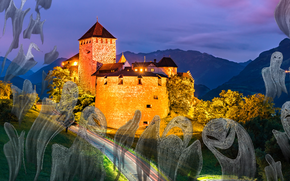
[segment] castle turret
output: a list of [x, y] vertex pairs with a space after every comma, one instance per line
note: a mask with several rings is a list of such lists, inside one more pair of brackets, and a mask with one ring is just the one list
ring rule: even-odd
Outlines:
[[97, 70], [97, 62], [104, 64], [112, 63], [116, 63], [116, 38], [109, 32], [98, 22], [96, 22], [79, 40], [79, 65], [78, 69], [79, 83], [83, 90], [91, 92], [93, 94], [95, 94], [95, 77], [90, 76]]

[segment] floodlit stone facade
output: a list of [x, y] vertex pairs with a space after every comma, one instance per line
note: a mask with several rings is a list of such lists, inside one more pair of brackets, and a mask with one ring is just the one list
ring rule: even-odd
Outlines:
[[166, 89], [166, 78], [161, 78], [161, 86], [158, 81], [159, 77], [147, 77], [143, 76], [141, 79], [141, 84], [139, 84], [138, 76], [124, 76], [121, 85], [120, 78], [116, 76], [108, 76], [107, 78], [103, 77], [97, 77], [96, 95], [96, 99], [95, 106], [101, 110], [104, 114], [107, 120], [108, 127], [118, 128], [125, 124], [128, 121], [133, 118], [134, 113], [137, 109], [141, 111], [142, 115], [139, 127], [148, 125], [155, 115], [159, 115], [161, 118], [166, 117], [169, 111], [167, 90]]
[[162, 118], [167, 116], [169, 112], [169, 104], [166, 83], [168, 77], [177, 74], [177, 66], [173, 60], [169, 57], [163, 57], [158, 63], [156, 60], [148, 62], [137, 62], [130, 64], [122, 53], [122, 55], [119, 61], [116, 61], [116, 38], [111, 34], [97, 21], [79, 40], [79, 53], [62, 63], [62, 66], [69, 69], [73, 80], [81, 86], [84, 91], [87, 91], [96, 96], [95, 101], [95, 106], [103, 112], [106, 118], [108, 127], [117, 129], [133, 118], [134, 113], [137, 109], [141, 111], [142, 115], [139, 127], [149, 125], [155, 115], [158, 115]]

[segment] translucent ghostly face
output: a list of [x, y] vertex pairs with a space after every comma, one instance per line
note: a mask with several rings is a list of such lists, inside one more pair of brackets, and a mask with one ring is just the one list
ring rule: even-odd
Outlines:
[[270, 67], [280, 68], [281, 65], [283, 60], [283, 56], [281, 52], [274, 52], [271, 57], [270, 63]]

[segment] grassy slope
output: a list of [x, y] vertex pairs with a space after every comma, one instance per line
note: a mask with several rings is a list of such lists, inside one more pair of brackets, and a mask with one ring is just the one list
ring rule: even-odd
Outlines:
[[[64, 130], [53, 139], [51, 140], [46, 149], [44, 158], [44, 162], [43, 168], [39, 176], [38, 181], [46, 181], [50, 179], [51, 166], [52, 162], [51, 155], [52, 148], [50, 147], [55, 143], [57, 143], [67, 147], [70, 147], [74, 140], [77, 135], [69, 130], [67, 134]], [[3, 145], [9, 141], [8, 135], [7, 136], [3, 126], [5, 122], [0, 122], [0, 181], [9, 180], [9, 169], [7, 161], [3, 151]], [[21, 124], [21, 126], [18, 125], [18, 122], [12, 122], [13, 126], [17, 129], [19, 135], [22, 130], [26, 131], [25, 132], [25, 138], [33, 122], [38, 115], [38, 111], [31, 109], [27, 114]], [[26, 175], [22, 164], [22, 166], [18, 175], [17, 180], [33, 180], [35, 173], [35, 168], [33, 164], [26, 163], [27, 174]], [[117, 173], [113, 169], [113, 165], [106, 156], [104, 159], [104, 166], [106, 170], [106, 181], [114, 180]], [[119, 180], [128, 180], [122, 175]]]

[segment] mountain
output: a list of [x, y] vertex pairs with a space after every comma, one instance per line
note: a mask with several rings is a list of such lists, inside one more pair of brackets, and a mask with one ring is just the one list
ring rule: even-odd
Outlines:
[[[233, 77], [228, 81], [222, 85], [210, 91], [201, 98], [204, 100], [210, 100], [215, 97], [219, 96], [219, 94], [222, 90], [226, 90], [230, 89], [234, 91], [238, 91], [246, 96], [251, 95], [256, 93], [260, 93], [265, 94], [265, 87], [261, 72], [264, 67], [270, 67], [270, 59], [273, 52], [277, 51], [282, 52], [283, 56], [283, 60], [281, 68], [285, 70], [288, 70], [290, 66], [290, 39], [286, 38], [280, 42], [279, 46], [275, 48], [262, 52], [256, 59], [248, 64], [238, 75]], [[282, 95], [274, 101], [276, 106], [281, 106], [285, 101], [289, 100], [288, 94], [282, 93]], [[288, 74], [286, 74], [286, 86], [289, 93], [290, 91], [289, 87], [290, 85], [290, 79]]]
[[[244, 68], [244, 66], [238, 63], [234, 62], [224, 59], [213, 56], [209, 54], [191, 50], [185, 51], [178, 49], [169, 49], [161, 51], [159, 50], [154, 52], [148, 53], [138, 53], [138, 54], [131, 52], [124, 52], [124, 55], [130, 64], [131, 64], [137, 61], [144, 61], [144, 56], [146, 57], [146, 61], [152, 61], [157, 60], [157, 62], [161, 60], [164, 56], [169, 56], [174, 60], [178, 67], [178, 72], [185, 72], [190, 71], [194, 79], [196, 84], [202, 84], [210, 88], [210, 89], [215, 88], [220, 85], [228, 81], [232, 77], [238, 75]], [[116, 56], [118, 62], [122, 54]]]
[[68, 59], [64, 58], [59, 58], [52, 63], [48, 65], [43, 67], [37, 71], [33, 74], [28, 77], [29, 80], [34, 84], [41, 83], [42, 81], [42, 73], [44, 70], [47, 74], [49, 70], [53, 70], [53, 68], [57, 66], [61, 66], [61, 63], [66, 60]]
[[[11, 63], [12, 62], [8, 59], [6, 59], [3, 72], [0, 76], [0, 77], [4, 77], [6, 73], [7, 69]], [[32, 75], [34, 72], [30, 70], [25, 74], [23, 75], [18, 76], [24, 79], [28, 78], [28, 76]], [[2, 70], [2, 64], [4, 59], [5, 58], [1, 56], [0, 59], [0, 73]]]
[[239, 62], [239, 64], [245, 67], [250, 63], [253, 61], [251, 59], [245, 62]]
[[206, 86], [202, 84], [195, 84], [194, 87], [195, 90], [194, 95], [195, 97], [200, 98], [208, 92], [211, 90]]

